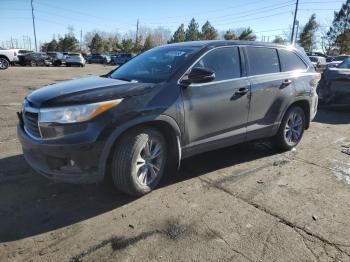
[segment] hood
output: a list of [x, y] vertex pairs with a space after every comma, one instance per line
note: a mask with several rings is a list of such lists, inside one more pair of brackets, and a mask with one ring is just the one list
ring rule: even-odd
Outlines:
[[147, 92], [153, 88], [154, 84], [148, 83], [137, 83], [102, 77], [88, 77], [84, 78], [71, 80], [49, 85], [41, 88], [31, 93], [26, 99], [34, 106], [37, 107], [48, 106], [48, 107], [65, 105], [89, 103], [110, 100], [143, 94], [143, 93]]

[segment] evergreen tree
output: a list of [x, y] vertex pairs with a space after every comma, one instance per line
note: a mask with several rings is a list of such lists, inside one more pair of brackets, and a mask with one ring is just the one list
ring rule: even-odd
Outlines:
[[299, 44], [303, 47], [305, 51], [310, 52], [312, 52], [315, 47], [316, 44], [315, 33], [318, 27], [318, 25], [316, 21], [316, 15], [314, 14], [312, 14], [305, 26], [300, 34]]
[[346, 0], [346, 2], [342, 6], [339, 12], [335, 12], [333, 21], [332, 25], [326, 35], [326, 44], [327, 42], [326, 51], [329, 52], [332, 48], [338, 47], [341, 53], [346, 53], [350, 52], [350, 18], [349, 20], [350, 12], [350, 0]]
[[100, 54], [104, 52], [105, 46], [104, 42], [101, 36], [100, 36], [97, 32], [91, 40], [90, 44], [88, 46], [90, 50], [91, 53], [96, 54]]
[[123, 39], [121, 43], [121, 46], [120, 47], [122, 52], [127, 53], [131, 53], [133, 51], [134, 47], [134, 45], [132, 39]]
[[185, 41], [194, 41], [198, 40], [200, 35], [199, 30], [199, 26], [195, 19], [193, 17], [189, 24], [185, 34]]
[[226, 31], [224, 38], [226, 40], [239, 40], [254, 41], [256, 40], [256, 36], [253, 33], [252, 29], [249, 27], [247, 28], [246, 28], [235, 30], [235, 32], [231, 30]]
[[59, 44], [56, 39], [54, 39], [47, 43], [44, 43], [41, 48], [42, 53], [43, 52], [58, 51], [59, 49]]
[[228, 30], [224, 35], [224, 39], [227, 40], [234, 40], [238, 38], [236, 36], [235, 33], [230, 30]]
[[287, 41], [280, 36], [275, 36], [274, 41], [273, 39], [272, 43], [281, 44], [285, 44], [286, 42]]
[[253, 33], [252, 29], [249, 27], [244, 29], [243, 29], [239, 35], [238, 38], [238, 40], [254, 41], [256, 40], [256, 36]]
[[155, 45], [151, 35], [148, 35], [145, 40], [143, 47], [143, 51], [146, 51], [153, 48]]
[[174, 32], [173, 36], [169, 42], [169, 43], [184, 42], [186, 37], [185, 33], [184, 24], [181, 24], [178, 29]]
[[200, 38], [203, 40], [212, 40], [217, 39], [218, 35], [218, 33], [216, 29], [211, 25], [209, 21], [206, 21], [206, 22], [202, 27], [200, 35]]
[[79, 42], [74, 35], [65, 35], [65, 37], [59, 39], [58, 43], [59, 49], [59, 51], [66, 52], [77, 52], [79, 49]]

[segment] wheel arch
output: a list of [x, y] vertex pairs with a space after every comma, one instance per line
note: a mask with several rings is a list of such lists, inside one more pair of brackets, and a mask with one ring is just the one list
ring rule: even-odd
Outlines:
[[10, 64], [10, 59], [5, 55], [0, 55], [0, 58], [5, 58]]
[[310, 102], [306, 99], [302, 98], [294, 101], [287, 107], [286, 108], [282, 115], [282, 119], [283, 118], [287, 111], [293, 106], [298, 106], [304, 111], [306, 120], [305, 126], [305, 130], [307, 130], [309, 128], [310, 124]]
[[100, 180], [104, 180], [103, 179], [107, 173], [109, 166], [109, 162], [111, 158], [112, 152], [121, 136], [130, 130], [134, 128], [141, 127], [153, 127], [159, 130], [164, 136], [169, 146], [169, 157], [172, 161], [170, 165], [179, 168], [180, 164], [181, 156], [181, 141], [180, 143], [181, 132], [179, 127], [176, 121], [172, 118], [168, 116], [164, 115], [159, 115], [157, 116], [150, 116], [138, 118], [128, 122], [120, 126], [115, 130], [112, 133], [105, 142], [99, 162], [99, 172]]

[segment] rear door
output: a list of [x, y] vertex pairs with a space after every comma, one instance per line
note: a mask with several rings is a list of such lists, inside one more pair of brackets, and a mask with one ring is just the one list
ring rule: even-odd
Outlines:
[[243, 141], [245, 138], [249, 102], [248, 98], [249, 94], [249, 83], [246, 77], [242, 78], [241, 62], [239, 49], [236, 45], [229, 47], [221, 47], [211, 50], [200, 59], [193, 67], [201, 67], [210, 69], [215, 72], [215, 78], [212, 82], [201, 84], [193, 84], [183, 89], [183, 94], [186, 122], [185, 131], [189, 144], [187, 148], [199, 146], [205, 149], [211, 149]]
[[251, 94], [250, 107], [247, 128], [247, 138], [249, 140], [258, 138], [271, 136], [272, 134], [283, 103], [285, 94], [292, 92], [292, 88], [289, 82], [289, 78], [281, 74], [281, 67], [277, 50], [276, 48], [264, 47], [246, 46], [245, 50], [248, 66], [248, 74], [251, 85]]

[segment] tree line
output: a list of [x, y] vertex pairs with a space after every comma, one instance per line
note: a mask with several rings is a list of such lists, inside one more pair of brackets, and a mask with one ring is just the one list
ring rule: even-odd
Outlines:
[[[223, 32], [219, 32], [208, 20], [201, 27], [193, 17], [186, 28], [183, 23], [178, 27], [172, 35], [168, 29], [160, 27], [155, 29], [151, 29], [146, 27], [141, 30], [137, 36], [134, 32], [130, 32], [122, 38], [119, 34], [115, 34], [98, 31], [88, 32], [85, 36], [85, 50], [94, 53], [113, 53], [117, 52], [132, 53], [139, 53], [150, 49], [158, 45], [180, 42], [202, 40], [213, 40], [218, 39], [255, 41], [257, 38], [253, 31], [250, 27], [244, 28], [229, 29]], [[322, 47], [327, 54], [331, 53], [334, 49], [338, 49], [340, 53], [350, 53], [350, 22], [349, 18], [350, 12], [350, 0], [346, 0], [339, 11], [334, 13], [334, 18], [330, 27], [322, 37]], [[316, 20], [316, 16], [314, 13], [302, 28], [300, 33], [297, 37], [297, 43], [301, 46], [308, 52], [312, 52], [317, 46], [317, 42], [316, 33], [319, 29], [319, 25]], [[79, 42], [75, 36], [71, 27], [69, 33], [62, 37], [54, 38], [49, 42], [42, 44], [41, 51], [52, 51], [75, 52], [80, 50]], [[273, 43], [285, 44], [289, 43], [289, 39], [281, 36], [274, 36]]]

